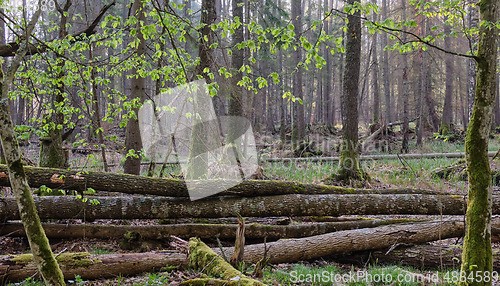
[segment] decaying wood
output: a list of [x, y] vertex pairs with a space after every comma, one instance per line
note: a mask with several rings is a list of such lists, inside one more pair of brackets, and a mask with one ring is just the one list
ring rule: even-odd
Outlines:
[[[312, 259], [335, 254], [369, 250], [374, 249], [387, 249], [398, 244], [417, 244], [449, 238], [462, 236], [464, 233], [464, 225], [462, 221], [456, 220], [448, 220], [444, 221], [439, 221], [416, 223], [401, 225], [394, 225], [365, 229], [342, 231], [304, 238], [290, 239], [267, 243], [268, 251], [268, 257], [270, 257], [270, 263], [288, 263]], [[245, 250], [244, 261], [254, 263], [260, 260], [264, 255], [264, 244], [257, 244], [253, 245], [246, 245]], [[500, 223], [500, 218], [494, 218], [491, 224], [497, 227]], [[234, 252], [234, 248], [225, 248], [224, 252], [229, 254]], [[215, 251], [220, 254], [220, 249]]]
[[[462, 252], [461, 246], [457, 245], [442, 246], [436, 245], [429, 245], [426, 244], [403, 247], [399, 247], [390, 251], [384, 250], [367, 251], [363, 252], [352, 253], [348, 255], [342, 255], [336, 258], [338, 262], [360, 265], [365, 265], [368, 263], [375, 264], [400, 264], [420, 268], [439, 268], [442, 266], [446, 268], [458, 268], [461, 262]], [[500, 270], [500, 253], [497, 251], [493, 253], [493, 268], [496, 272]]]
[[[464, 230], [462, 220], [447, 220], [445, 221], [437, 221], [384, 226], [374, 228], [342, 231], [298, 239], [287, 239], [263, 244], [245, 245], [244, 261], [248, 263], [255, 263], [264, 257], [264, 248], [266, 245], [271, 263], [294, 262], [322, 257], [336, 254], [377, 249], [388, 249], [399, 244], [416, 244], [443, 239], [462, 236]], [[71, 254], [60, 254], [58, 258], [66, 279], [72, 279], [76, 273], [84, 280], [116, 276], [120, 274], [131, 275], [160, 268], [169, 265], [187, 265], [186, 255], [179, 252], [167, 252], [165, 253], [114, 254], [107, 255]], [[31, 255], [11, 256], [0, 256], [0, 281], [19, 281], [36, 273], [36, 268], [31, 262], [27, 264]], [[500, 218], [496, 218], [491, 222], [494, 228], [500, 228]], [[230, 254], [234, 253], [234, 248], [230, 247], [223, 248], [224, 253]], [[220, 249], [213, 249], [216, 253], [221, 254]], [[201, 263], [201, 268], [207, 264]]]
[[[373, 160], [394, 159], [398, 159], [398, 157], [404, 159], [422, 159], [445, 158], [465, 158], [465, 152], [457, 152], [455, 153], [436, 153], [414, 154], [408, 154], [370, 155], [360, 155], [358, 160]], [[307, 157], [303, 158], [269, 158], [261, 159], [262, 161], [273, 162], [291, 161], [292, 162], [305, 162], [338, 161], [340, 157]], [[488, 152], [488, 157], [493, 157], [497, 152]]]
[[[236, 212], [245, 217], [294, 216], [325, 216], [398, 214], [431, 215], [463, 215], [465, 208], [465, 196], [447, 195], [382, 195], [364, 194], [366, 195], [287, 195], [249, 198], [231, 197], [211, 198], [194, 201], [184, 198], [144, 197], [88, 197], [86, 201], [70, 196], [36, 197], [35, 202], [41, 218], [64, 219], [150, 219], [173, 218], [210, 218], [233, 217]], [[0, 198], [0, 220], [15, 220], [19, 219], [16, 202], [12, 197]], [[493, 197], [493, 214], [500, 214], [500, 199], [497, 195]], [[97, 200], [100, 204], [92, 204], [92, 200]]]
[[[264, 283], [247, 277], [237, 270], [200, 240], [196, 238], [191, 238], [189, 242], [189, 254], [190, 266], [196, 269], [202, 269], [204, 274], [214, 277], [218, 277], [227, 281], [229, 285], [265, 285]], [[184, 285], [191, 285], [189, 282]]]
[[[99, 238], [105, 239], [110, 238], [121, 238], [127, 233], [137, 233], [142, 239], [149, 240], [162, 240], [172, 236], [188, 239], [191, 237], [197, 237], [205, 239], [209, 239], [218, 238], [224, 240], [231, 240], [235, 238], [235, 234], [237, 230], [237, 225], [233, 224], [188, 224], [154, 225], [135, 226], [119, 225], [77, 224], [63, 224], [43, 223], [42, 225], [48, 238], [54, 239]], [[389, 219], [383, 220], [365, 219], [357, 221], [315, 223], [309, 223], [289, 225], [264, 225], [255, 223], [251, 224], [246, 224], [245, 231], [245, 236], [247, 239], [254, 240], [262, 239], [266, 237], [268, 241], [275, 240], [282, 238], [294, 238], [312, 236], [331, 232], [354, 229], [365, 228], [370, 228], [389, 224], [406, 223], [412, 221], [407, 219]], [[25, 236], [24, 229], [21, 223], [13, 222], [0, 225], [0, 236], [21, 237]]]
[[[33, 167], [24, 167], [31, 187], [39, 187], [43, 185], [53, 189], [60, 189], [84, 191], [90, 188], [99, 191], [119, 192], [133, 194], [153, 195], [175, 197], [188, 197], [189, 195], [185, 182], [177, 179], [163, 179], [132, 175], [100, 172], [81, 172], [56, 169]], [[298, 194], [390, 194], [394, 193], [405, 194], [411, 193], [416, 194], [445, 194], [440, 192], [426, 190], [404, 189], [388, 189], [380, 190], [347, 188], [314, 184], [303, 184], [295, 182], [256, 180], [246, 180], [241, 183], [221, 193], [217, 196], [230, 195], [245, 196], [249, 197], [254, 196]], [[0, 165], [0, 186], [10, 186], [5, 165]], [[207, 190], [211, 190], [213, 185], [218, 186], [220, 181], [215, 180], [211, 181], [203, 181], [203, 185]]]
[[[86, 280], [115, 277], [119, 275], [133, 275], [149, 271], [158, 270], [166, 266], [183, 266], [187, 265], [187, 259], [186, 255], [178, 252], [163, 252], [159, 253], [137, 253], [123, 254], [91, 255], [88, 253], [62, 253], [57, 258], [65, 279], [75, 279], [75, 275], [80, 275], [82, 279]], [[21, 255], [0, 255], [0, 281], [20, 281], [26, 278], [38, 275], [36, 267], [32, 261], [32, 254], [23, 254]]]

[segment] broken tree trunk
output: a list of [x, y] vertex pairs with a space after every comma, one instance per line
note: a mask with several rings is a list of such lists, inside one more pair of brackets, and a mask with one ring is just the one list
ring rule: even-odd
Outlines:
[[[169, 251], [158, 253], [137, 253], [123, 254], [91, 255], [88, 253], [62, 253], [56, 258], [59, 263], [65, 279], [74, 279], [75, 275], [79, 275], [82, 279], [87, 280], [116, 277], [120, 275], [133, 275], [149, 271], [158, 270], [166, 266], [183, 266], [187, 265], [187, 259], [186, 254]], [[32, 260], [32, 254], [22, 254], [20, 255], [0, 255], [0, 281], [21, 281], [32, 276], [37, 277], [38, 271]]]
[[[374, 228], [342, 231], [304, 238], [290, 239], [267, 243], [266, 246], [268, 249], [267, 256], [270, 257], [270, 263], [289, 263], [317, 258], [334, 254], [375, 249], [386, 249], [397, 244], [415, 244], [455, 237], [461, 237], [464, 233], [464, 225], [462, 221], [456, 220], [447, 220], [445, 221], [438, 221], [396, 225], [384, 226]], [[244, 261], [254, 263], [260, 260], [264, 255], [264, 244], [246, 245], [245, 248]], [[496, 218], [491, 222], [496, 228], [500, 223], [500, 219]], [[224, 248], [225, 254], [231, 254], [235, 250], [232, 248]], [[220, 254], [220, 249], [215, 251]]]
[[[244, 217], [297, 216], [322, 216], [400, 214], [427, 215], [463, 215], [465, 211], [465, 200], [463, 196], [447, 195], [382, 195], [362, 194], [364, 195], [288, 195], [246, 198], [232, 197], [214, 198], [192, 201], [186, 198], [138, 197], [87, 197], [87, 201], [70, 196], [38, 197], [34, 199], [41, 218], [62, 219], [150, 219], [173, 218], [213, 218], [232, 217], [238, 212]], [[18, 220], [19, 216], [14, 198], [10, 197], [0, 198], [0, 220]], [[494, 203], [493, 214], [500, 214], [500, 199], [497, 195], [492, 198]], [[95, 204], [96, 199], [99, 203]]]
[[[120, 238], [129, 233], [137, 233], [143, 240], [155, 239], [162, 240], [174, 236], [187, 239], [191, 237], [208, 238], [210, 239], [217, 238], [225, 240], [230, 239], [234, 239], [237, 228], [236, 224], [185, 224], [130, 226], [118, 225], [80, 224], [60, 224], [44, 223], [42, 225], [48, 238], [57, 239], [90, 238]], [[268, 241], [283, 238], [294, 238], [311, 236], [338, 231], [365, 228], [370, 228], [384, 225], [410, 222], [412, 220], [404, 219], [389, 219], [385, 220], [366, 219], [357, 221], [310, 223], [295, 225], [264, 225], [255, 223], [246, 225], [245, 238], [251, 240], [267, 238]], [[24, 229], [21, 223], [7, 223], [0, 226], [0, 236], [21, 237], [25, 236]]]
[[[47, 168], [31, 167], [26, 166], [25, 170], [30, 186], [35, 187], [45, 186], [54, 189], [85, 191], [89, 188], [99, 191], [118, 192], [132, 194], [138, 194], [177, 197], [189, 197], [188, 191], [184, 181], [175, 179], [165, 179], [123, 174], [99, 172], [81, 172]], [[253, 196], [296, 194], [387, 194], [395, 193], [436, 194], [445, 194], [441, 192], [424, 190], [404, 189], [389, 189], [381, 190], [345, 188], [341, 187], [312, 184], [304, 184], [293, 182], [256, 180], [247, 180], [225, 191], [218, 194], [218, 196], [224, 195]], [[0, 186], [10, 186], [6, 165], [0, 165]], [[222, 182], [217, 180], [204, 180], [203, 184], [209, 191], [213, 185], [217, 186]]]
[[[460, 267], [462, 254], [461, 246], [457, 245], [442, 246], [436, 245], [415, 245], [407, 247], [399, 247], [390, 251], [384, 250], [368, 251], [353, 253], [335, 258], [337, 262], [359, 265], [366, 265], [367, 263], [386, 264], [399, 264], [419, 268], [437, 268], [441, 267], [458, 269]], [[493, 253], [493, 270], [500, 271], [500, 253], [497, 251]]]

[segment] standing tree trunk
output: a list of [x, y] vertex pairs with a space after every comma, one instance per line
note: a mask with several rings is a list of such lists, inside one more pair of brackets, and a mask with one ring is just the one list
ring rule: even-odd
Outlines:
[[[467, 101], [468, 105], [467, 106], [468, 120], [469, 121], [465, 122], [464, 128], [467, 128], [468, 123], [471, 119], [474, 102], [475, 89], [476, 85], [476, 61], [473, 59], [468, 59], [468, 67], [467, 72], [468, 70], [467, 78], [468, 76], [467, 84], [468, 82], [467, 88], [468, 92]], [[478, 18], [476, 4], [474, 4], [478, 1], [472, 0], [468, 0], [469, 4], [468, 9], [469, 10], [468, 17], [468, 28], [470, 29], [477, 28], [479, 20]], [[475, 52], [475, 44], [477, 41], [477, 37], [474, 35], [472, 35], [472, 41], [470, 45], [471, 52]]]
[[292, 22], [294, 26], [294, 29], [297, 47], [293, 57], [294, 61], [294, 65], [293, 92], [293, 96], [299, 99], [299, 101], [294, 108], [296, 117], [293, 126], [293, 143], [294, 145], [304, 140], [305, 134], [304, 109], [303, 100], [302, 73], [302, 68], [303, 67], [299, 66], [301, 59], [302, 54], [301, 51], [301, 43], [300, 38], [302, 35], [302, 0], [292, 0]]
[[[445, 82], [445, 96], [443, 108], [443, 113], [440, 127], [438, 132], [442, 135], [447, 135], [452, 131], [452, 120], [453, 116], [452, 111], [453, 85], [453, 76], [454, 78], [453, 63], [454, 59], [453, 59], [452, 55], [447, 54], [445, 57], [445, 73], [446, 77]], [[449, 51], [451, 48], [451, 28], [450, 24], [446, 23], [448, 17], [445, 17], [444, 30], [445, 37], [444, 42], [444, 49]]]
[[[482, 277], [492, 274], [491, 220], [492, 210], [492, 194], [491, 171], [487, 154], [490, 129], [493, 118], [493, 108], [496, 92], [496, 74], [498, 39], [498, 30], [491, 28], [487, 25], [481, 25], [479, 31], [480, 38], [476, 60], [477, 64], [477, 82], [472, 116], [467, 130], [466, 145], [466, 156], [469, 185], [467, 210], [466, 215], [466, 233], [464, 241], [462, 259], [462, 270], [468, 278], [469, 273], [474, 277]], [[481, 0], [479, 4], [481, 21], [488, 23], [496, 23], [499, 17], [500, 1], [496, 0]], [[476, 280], [469, 283], [460, 283], [464, 285], [492, 285], [491, 280], [485, 282]]]
[[[47, 285], [65, 285], [64, 278], [51, 250], [50, 246], [39, 219], [29, 185], [24, 170], [17, 138], [14, 132], [14, 128], [7, 99], [10, 86], [19, 67], [23, 58], [26, 54], [29, 37], [22, 41], [14, 59], [8, 69], [8, 73], [5, 76], [0, 68], [0, 139], [8, 169], [11, 186], [13, 192], [18, 206], [20, 217], [24, 226], [35, 262], [44, 280]], [[41, 9], [38, 7], [25, 30], [25, 35], [30, 36], [41, 14]]]
[[[124, 164], [124, 173], [140, 175], [140, 167], [141, 157], [139, 153], [142, 148], [141, 134], [140, 133], [138, 118], [129, 118], [126, 130], [125, 146], [127, 154], [126, 160]], [[137, 49], [135, 53], [137, 57], [142, 59], [146, 51], [146, 44], [141, 29], [141, 22], [145, 22], [145, 18], [142, 1], [135, 1], [132, 6], [132, 15], [137, 18], [138, 21], [135, 27], [137, 31], [136, 35], [138, 39]], [[139, 75], [139, 68], [132, 69], [133, 76], [131, 80], [132, 89], [128, 99], [131, 101], [139, 99], [139, 102], [143, 102], [146, 97], [145, 82], [145, 78]], [[138, 114], [138, 108], [132, 108], [136, 115]]]
[[[361, 167], [359, 162], [358, 145], [358, 97], [360, 68], [361, 48], [361, 28], [360, 11], [358, 10], [353, 14], [349, 14], [347, 18], [347, 29], [345, 37], [346, 54], [345, 59], [345, 70], [343, 79], [342, 116], [342, 139], [338, 173], [333, 175], [326, 180], [327, 182], [331, 180], [348, 183], [352, 180], [358, 180], [362, 181], [368, 179]], [[349, 0], [347, 5], [353, 5], [355, 1]]]
[[[388, 51], [384, 49], [388, 45], [387, 38], [387, 33], [382, 33], [382, 39], [381, 39], [383, 50], [384, 48], [383, 57], [383, 78], [384, 84], [385, 106], [385, 121], [387, 124], [391, 122], [392, 118], [391, 117], [392, 110], [391, 109], [390, 86], [389, 75], [389, 61], [388, 56], [389, 58]], [[387, 0], [382, 0], [382, 19], [388, 19], [388, 13]]]
[[[401, 153], [409, 153], [409, 128], [408, 101], [409, 97], [408, 84], [408, 65], [407, 54], [403, 52], [402, 57], [402, 64], [403, 68], [402, 75], [402, 86], [401, 88], [402, 92], [401, 96], [403, 97], [403, 126], [402, 124], [403, 137]], [[401, 3], [403, 19], [401, 20], [406, 21], [406, 0], [402, 0]], [[402, 38], [403, 36], [403, 42], [406, 42], [406, 33], [403, 33]]]
[[[330, 53], [327, 42], [324, 47], [324, 52], [326, 64], [325, 69], [327, 70], [322, 70], [322, 78], [321, 76], [322, 83], [323, 93], [322, 91], [323, 96], [323, 100], [321, 103], [320, 108], [322, 105], [323, 113], [323, 120], [325, 125], [327, 125], [331, 122], [329, 121], [330, 113], [334, 112], [330, 108], [330, 102], [333, 98], [330, 93], [331, 93], [331, 84], [330, 86], [331, 72]], [[326, 34], [328, 34], [330, 30], [329, 23], [333, 17], [328, 17], [324, 23], [324, 29]], [[329, 13], [328, 0], [324, 0], [324, 5], [323, 10]]]
[[[68, 167], [68, 160], [67, 155], [62, 145], [65, 138], [63, 138], [63, 128], [59, 128], [59, 126], [63, 126], [64, 122], [64, 115], [58, 106], [64, 103], [64, 97], [65, 87], [62, 79], [64, 76], [64, 61], [60, 61], [57, 65], [62, 71], [58, 73], [58, 88], [53, 91], [52, 100], [53, 102], [52, 107], [55, 111], [51, 120], [55, 124], [53, 128], [50, 128], [50, 133], [46, 136], [40, 138], [39, 167], [60, 168], [64, 168]], [[68, 34], [66, 25], [68, 16], [67, 12], [72, 4], [72, 0], [67, 0], [64, 7], [60, 7], [57, 3], [56, 8], [60, 15], [59, 37], [62, 41]]]
[[[378, 33], [373, 34], [373, 58], [372, 62], [373, 64], [372, 79], [373, 101], [373, 123], [374, 129], [373, 127], [371, 131], [375, 132], [380, 126], [380, 96], [378, 77], [379, 68], [377, 48], [377, 39]], [[378, 21], [378, 17], [375, 13], [375, 21]], [[376, 0], [374, 0], [374, 4], [376, 4]]]
[[[231, 92], [228, 104], [228, 115], [233, 116], [243, 116], [243, 92], [241, 88], [237, 83], [242, 80], [243, 74], [238, 70], [243, 66], [244, 58], [244, 50], [236, 46], [244, 41], [244, 35], [243, 24], [236, 28], [232, 38], [232, 47], [233, 45], [231, 63], [232, 67]], [[232, 0], [232, 10], [233, 18], [239, 17], [239, 21], [243, 23], [243, 0]]]

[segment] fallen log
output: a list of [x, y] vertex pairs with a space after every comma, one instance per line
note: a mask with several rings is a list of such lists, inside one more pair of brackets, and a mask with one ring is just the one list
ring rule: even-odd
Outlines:
[[[97, 191], [118, 192], [132, 194], [152, 195], [174, 197], [189, 197], [188, 189], [184, 181], [175, 179], [165, 179], [123, 174], [100, 172], [81, 172], [47, 168], [25, 166], [25, 170], [30, 186], [36, 188], [44, 186], [54, 189], [76, 190], [81, 192], [91, 188]], [[381, 190], [345, 188], [336, 186], [330, 186], [315, 184], [303, 184], [295, 182], [256, 180], [245, 180], [239, 184], [225, 191], [218, 194], [218, 196], [231, 195], [245, 196], [249, 197], [271, 195], [300, 194], [388, 194], [396, 193], [433, 194], [444, 194], [446, 193], [427, 190], [403, 189], [385, 189]], [[0, 186], [10, 186], [6, 165], [0, 165]], [[204, 180], [202, 185], [208, 190], [220, 184], [220, 180]]]
[[[245, 248], [244, 262], [255, 263], [264, 257], [264, 246], [268, 249], [267, 255], [270, 259], [270, 263], [288, 263], [313, 259], [335, 254], [376, 249], [387, 249], [398, 244], [418, 244], [443, 239], [463, 236], [464, 232], [464, 225], [462, 221], [456, 220], [447, 220], [443, 221], [439, 221], [392, 225], [373, 228], [342, 231], [309, 237], [303, 238], [281, 240], [264, 244], [247, 245]], [[499, 226], [500, 222], [500, 218], [494, 218], [491, 225]], [[233, 248], [223, 248], [224, 253], [229, 254], [233, 253]], [[220, 250], [215, 249], [215, 253], [221, 254]]]
[[[63, 273], [65, 279], [75, 279], [75, 275], [79, 275], [83, 279], [87, 280], [116, 277], [120, 275], [134, 275], [149, 271], [158, 270], [166, 266], [187, 266], [187, 259], [186, 255], [175, 251], [168, 251], [159, 253], [140, 253], [122, 254], [92, 255], [88, 253], [63, 253], [56, 257]], [[32, 260], [32, 254], [22, 254], [20, 255], [0, 255], [0, 281], [10, 281], [12, 282], [21, 281], [29, 277], [39, 277], [38, 269]]]
[[[174, 236], [187, 239], [191, 237], [205, 238], [234, 239], [237, 228], [236, 224], [187, 224], [134, 226], [120, 225], [78, 224], [61, 224], [43, 223], [42, 225], [48, 238], [55, 239], [96, 238], [121, 238], [128, 233], [137, 233], [142, 239], [149, 240], [162, 240]], [[410, 222], [412, 220], [406, 219], [389, 219], [385, 220], [365, 219], [366, 220], [339, 222], [313, 223], [294, 225], [264, 225], [255, 223], [246, 225], [245, 235], [246, 239], [253, 240], [267, 238], [268, 241], [283, 238], [295, 238], [312, 236], [337, 231], [364, 228], [369, 228], [384, 225]], [[24, 228], [22, 223], [13, 222], [0, 225], [0, 236], [21, 237], [25, 236]]]
[[[457, 152], [455, 153], [434, 153], [412, 154], [398, 154], [376, 155], [360, 155], [358, 160], [372, 160], [395, 159], [424, 159], [447, 158], [465, 158], [465, 152]], [[339, 157], [305, 157], [303, 158], [261, 158], [260, 161], [275, 162], [289, 161], [292, 162], [320, 162], [339, 161]], [[493, 151], [488, 153], [488, 157], [493, 157], [497, 152]]]
[[[245, 245], [244, 261], [248, 263], [255, 263], [264, 257], [264, 246], [268, 250], [267, 255], [272, 263], [290, 263], [343, 253], [376, 249], [386, 249], [397, 244], [417, 244], [436, 240], [462, 236], [464, 231], [463, 222], [458, 220], [439, 221], [383, 226], [374, 228], [342, 231], [304, 238], [281, 240], [264, 244]], [[177, 252], [169, 252], [165, 253], [115, 254], [108, 255], [69, 254], [61, 254], [58, 259], [66, 279], [72, 279], [76, 273], [86, 280], [116, 276], [120, 274], [131, 275], [146, 271], [150, 271], [154, 268], [158, 269], [167, 265], [187, 265], [187, 259], [185, 255]], [[31, 255], [0, 256], [0, 281], [19, 281], [36, 273], [36, 267], [31, 261]], [[233, 253], [234, 249], [226, 246], [222, 251], [228, 256]], [[500, 227], [500, 218], [494, 218], [491, 224], [496, 228]], [[221, 249], [213, 249], [217, 254], [221, 255]]]
[[[348, 255], [335, 256], [335, 260], [339, 262], [358, 265], [365, 265], [368, 263], [380, 265], [381, 264], [401, 264], [422, 269], [431, 268], [439, 268], [441, 267], [458, 269], [461, 264], [462, 251], [461, 246], [455, 245], [447, 246], [427, 245], [418, 245], [403, 247], [399, 247], [390, 251], [384, 250], [379, 250], [351, 253]], [[493, 270], [500, 271], [500, 251], [493, 251]]]
[[[35, 202], [41, 219], [84, 219], [88, 220], [101, 219], [151, 219], [174, 218], [210, 218], [233, 217], [237, 212], [246, 217], [293, 216], [321, 216], [403, 214], [426, 215], [463, 215], [465, 211], [465, 200], [464, 196], [448, 195], [402, 195], [398, 194], [390, 195], [288, 195], [246, 198], [232, 197], [211, 198], [195, 201], [184, 198], [142, 197], [86, 197], [87, 201], [70, 196], [36, 197]], [[0, 220], [19, 220], [19, 214], [15, 199], [11, 197], [0, 198]], [[493, 196], [493, 214], [500, 214], [500, 200], [498, 196]]]

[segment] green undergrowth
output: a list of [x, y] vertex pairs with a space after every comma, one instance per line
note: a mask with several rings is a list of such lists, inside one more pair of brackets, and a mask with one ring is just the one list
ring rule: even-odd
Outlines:
[[269, 285], [351, 285], [359, 286], [378, 285], [400, 285], [404, 286], [431, 285], [457, 285], [454, 278], [457, 270], [449, 269], [442, 272], [437, 270], [421, 271], [410, 267], [396, 266], [369, 266], [363, 269], [357, 268], [346, 269], [337, 267], [332, 265], [328, 265], [317, 267], [308, 266], [301, 264], [296, 264], [289, 268], [274, 269], [265, 271], [263, 282]]

